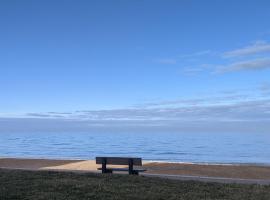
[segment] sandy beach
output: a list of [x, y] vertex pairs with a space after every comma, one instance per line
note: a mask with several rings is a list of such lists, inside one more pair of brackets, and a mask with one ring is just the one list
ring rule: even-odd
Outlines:
[[[234, 165], [202, 164], [175, 163], [145, 162], [142, 167], [148, 170], [144, 174], [174, 175], [205, 177], [233, 178], [240, 179], [251, 179], [270, 180], [270, 166], [244, 165]], [[96, 165], [95, 160], [61, 160], [39, 159], [29, 159], [7, 158], [0, 158], [0, 168], [16, 169], [33, 170], [41, 170], [80, 171], [98, 172], [97, 169], [100, 165]], [[116, 166], [119, 167], [124, 167], [122, 166]]]

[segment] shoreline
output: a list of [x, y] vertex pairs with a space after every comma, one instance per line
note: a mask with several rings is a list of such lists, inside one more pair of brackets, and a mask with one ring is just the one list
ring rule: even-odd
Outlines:
[[[163, 160], [143, 159], [142, 157], [142, 162], [145, 163], [158, 163], [181, 164], [200, 165], [204, 165], [223, 166], [253, 166], [270, 167], [270, 163], [257, 163], [253, 162], [249, 163], [239, 162], [201, 162], [183, 161], [179, 161]], [[64, 161], [70, 160], [75, 161], [84, 161], [89, 160], [93, 161], [96, 159], [91, 157], [87, 159], [72, 157], [44, 157], [26, 156], [10, 157], [0, 156], [0, 160], [3, 159], [17, 159], [36, 160], [45, 160]]]

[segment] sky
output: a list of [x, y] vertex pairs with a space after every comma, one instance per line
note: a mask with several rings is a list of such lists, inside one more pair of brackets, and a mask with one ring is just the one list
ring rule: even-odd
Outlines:
[[187, 0], [131, 0], [99, 1], [51, 0], [0, 0], [0, 131], [19, 130], [84, 130], [121, 127], [126, 129], [157, 130], [193, 131], [270, 132], [270, 2], [266, 0], [237, 0], [207, 0], [203, 1]]

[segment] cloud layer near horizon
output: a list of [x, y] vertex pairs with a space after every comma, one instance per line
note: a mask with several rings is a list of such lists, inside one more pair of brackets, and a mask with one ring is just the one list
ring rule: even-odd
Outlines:
[[28, 113], [26, 117], [40, 118], [59, 119], [69, 119], [86, 121], [97, 120], [101, 121], [104, 120], [110, 120], [115, 121], [119, 120], [128, 121], [144, 121], [167, 120], [192, 121], [251, 121], [270, 120], [270, 103], [269, 98], [265, 100], [259, 100], [239, 102], [230, 104], [204, 105], [199, 105], [179, 107], [172, 107], [150, 108], [133, 108], [125, 109], [82, 111], [77, 111], [71, 114], [53, 113], [55, 114], [43, 113]]
[[[265, 132], [270, 131], [270, 98], [263, 99], [239, 101], [235, 98], [236, 102], [219, 102], [218, 99], [210, 104], [205, 104], [198, 100], [197, 104], [189, 104], [173, 106], [169, 106], [169, 102], [158, 104], [146, 105], [140, 108], [117, 109], [111, 110], [91, 110], [68, 112], [28, 113], [20, 118], [15, 117], [11, 118], [0, 117], [0, 131], [21, 131], [25, 130], [48, 131], [92, 131], [105, 130], [144, 131], [166, 131], [197, 132], [213, 131], [218, 132], [230, 131], [231, 132]], [[171, 102], [172, 104], [177, 102]]]

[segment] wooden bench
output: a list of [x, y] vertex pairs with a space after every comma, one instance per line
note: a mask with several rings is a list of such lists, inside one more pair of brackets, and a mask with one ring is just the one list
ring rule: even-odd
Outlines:
[[[130, 175], [131, 174], [138, 175], [139, 173], [140, 172], [147, 171], [143, 169], [134, 169], [133, 166], [142, 166], [142, 159], [140, 158], [133, 158], [115, 157], [96, 157], [96, 164], [100, 164], [103, 166], [100, 168], [98, 168], [98, 170], [102, 170], [102, 173], [111, 173], [114, 171], [128, 171]], [[128, 165], [128, 168], [107, 168], [106, 164], [111, 165]]]

